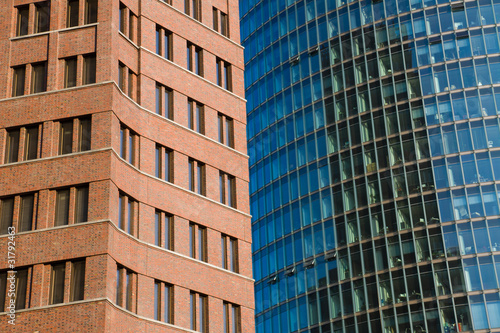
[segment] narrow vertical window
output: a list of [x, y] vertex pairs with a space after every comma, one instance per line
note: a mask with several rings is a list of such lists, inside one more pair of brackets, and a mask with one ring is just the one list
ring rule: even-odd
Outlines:
[[128, 161], [130, 164], [134, 164], [135, 159], [134, 154], [135, 149], [134, 148], [135, 144], [134, 135], [130, 134], [129, 133], [128, 144]]
[[221, 239], [221, 258], [222, 268], [226, 269], [228, 268], [227, 261], [227, 236], [222, 236]]
[[194, 185], [194, 160], [190, 159], [189, 160], [189, 188], [192, 192], [193, 191], [195, 190]]
[[89, 193], [89, 189], [86, 185], [85, 187], [80, 187], [76, 189], [76, 193], [75, 214], [75, 223], [79, 223], [88, 221], [88, 205]]
[[218, 140], [220, 143], [224, 143], [224, 120], [222, 115], [220, 114], [218, 114]]
[[157, 211], [155, 213], [155, 245], [157, 246], [161, 246], [161, 212]]
[[9, 230], [7, 229], [12, 226], [13, 218], [14, 202], [14, 198], [6, 198], [1, 200], [0, 213], [0, 234], [7, 234]]
[[78, 143], [78, 151], [87, 151], [91, 149], [91, 119], [87, 118], [83, 119], [80, 119], [79, 122]]
[[164, 179], [169, 182], [171, 182], [173, 178], [173, 174], [170, 166], [171, 164], [171, 151], [165, 149], [164, 156]]
[[225, 183], [224, 177], [224, 173], [220, 172], [219, 175], [219, 183], [220, 197], [220, 201], [221, 203], [225, 203], [225, 187], [224, 183]]
[[49, 1], [39, 3], [35, 4], [35, 27], [34, 31], [35, 33], [39, 33], [44, 32], [49, 30], [50, 22], [50, 5]]
[[76, 86], [77, 68], [77, 58], [75, 57], [71, 57], [73, 58], [69, 58], [65, 59], [65, 69], [64, 86], [65, 88], [74, 87]]
[[236, 208], [235, 191], [234, 192], [235, 184], [235, 177], [233, 176], [228, 175], [228, 178], [226, 183], [227, 189], [226, 188], [227, 197], [227, 201], [228, 199], [227, 205], [232, 207], [235, 208]]
[[25, 73], [26, 69], [25, 66], [20, 66], [15, 68], [14, 67], [13, 77], [13, 81], [12, 96], [14, 97], [19, 96], [23, 96], [24, 95], [25, 85]]
[[124, 206], [125, 208], [125, 202], [126, 196], [122, 194], [120, 194], [119, 197], [119, 208], [118, 223], [118, 227], [123, 230], [125, 229], [124, 225], [125, 213]]
[[171, 43], [172, 35], [170, 32], [166, 31], [165, 32], [163, 37], [164, 39], [164, 58], [169, 59], [167, 60], [172, 60], [172, 59], [171, 52], [172, 54], [171, 47]]
[[207, 244], [206, 243], [206, 228], [205, 228], [198, 226], [198, 258], [196, 259], [203, 261], [207, 261], [206, 256], [206, 248]]
[[164, 223], [164, 245], [165, 249], [172, 250], [173, 250], [173, 243], [172, 241], [173, 237], [172, 233], [173, 227], [172, 216], [168, 214], [165, 214]]
[[118, 85], [120, 89], [124, 92], [125, 90], [125, 81], [126, 69], [125, 65], [120, 62], [119, 61], [119, 66], [118, 70], [119, 74], [119, 78]]
[[229, 307], [228, 303], [224, 302], [223, 303], [223, 333], [230, 333], [229, 329], [230, 325], [229, 320]]
[[164, 307], [163, 305], [164, 312], [164, 321], [168, 323], [172, 323], [172, 317], [173, 311], [171, 303], [172, 303], [172, 287], [168, 285], [164, 285]]
[[64, 291], [65, 269], [65, 264], [63, 263], [61, 264], [53, 265], [51, 273], [51, 282], [50, 287], [51, 285], [50, 296], [50, 304], [56, 304], [64, 302]]
[[78, 26], [79, 12], [79, 0], [68, 0], [67, 7], [67, 27], [71, 27]]
[[122, 306], [121, 298], [122, 294], [121, 290], [121, 286], [123, 282], [121, 278], [121, 268], [119, 267], [117, 267], [116, 284], [116, 303], [118, 306]]
[[157, 25], [156, 28], [155, 36], [156, 46], [156, 54], [161, 55], [161, 27]]
[[17, 270], [16, 276], [16, 280], [15, 303], [15, 309], [17, 310], [26, 308], [26, 302], [28, 279], [28, 269], [23, 269], [21, 270]]
[[161, 282], [155, 280], [154, 285], [154, 319], [160, 321], [161, 319]]
[[234, 272], [238, 272], [238, 268], [237, 263], [238, 265], [237, 256], [237, 240], [233, 238], [230, 238], [229, 251], [229, 262], [230, 266], [229, 269]]
[[84, 56], [83, 57], [83, 84], [92, 84], [96, 82], [96, 55], [94, 54], [89, 54]]
[[230, 77], [229, 79], [230, 71], [230, 65], [226, 63], [224, 63], [223, 70], [223, 77], [224, 83], [223, 87], [227, 90], [231, 90], [230, 83]]
[[206, 332], [207, 325], [208, 321], [207, 297], [202, 295], [199, 295], [199, 328], [199, 332]]
[[129, 271], [127, 271], [126, 274], [126, 309], [130, 311], [132, 310], [132, 304], [133, 284], [133, 273]]
[[157, 145], [155, 149], [155, 177], [160, 178], [161, 176], [162, 163], [161, 158], [161, 147]]
[[[7, 284], [7, 277], [8, 273], [4, 271], [5, 272], [0, 272], [0, 300], [5, 300], [6, 296]], [[2, 301], [0, 303], [0, 312], [4, 312], [5, 310], [5, 303], [6, 302]]]
[[85, 13], [84, 24], [90, 24], [95, 23], [97, 22], [98, 6], [98, 0], [85, 0]]
[[124, 159], [125, 159], [126, 153], [126, 137], [125, 130], [122, 126], [120, 129], [120, 157]]
[[165, 88], [164, 97], [164, 104], [165, 114], [164, 116], [169, 119], [173, 120], [172, 94], [173, 94], [171, 89]]
[[69, 205], [70, 189], [64, 190], [58, 190], [56, 196], [56, 202], [55, 221], [54, 226], [60, 226], [67, 225], [69, 220]]
[[124, 35], [125, 33], [125, 24], [127, 8], [121, 3], [120, 4], [120, 9], [119, 7], [120, 12], [119, 19], [119, 29]]
[[190, 328], [191, 330], [195, 330], [197, 329], [196, 320], [196, 294], [191, 292], [190, 295]]
[[25, 146], [24, 149], [24, 160], [30, 160], [35, 159], [37, 158], [38, 150], [38, 126], [33, 126], [35, 127], [26, 128]]
[[70, 300], [71, 302], [75, 301], [84, 300], [85, 272], [85, 260], [80, 260], [78, 261], [72, 262], [71, 278], [70, 291]]
[[31, 89], [31, 93], [34, 93], [45, 92], [47, 88], [47, 83], [46, 62], [41, 63], [32, 65]]
[[128, 70], [128, 96], [131, 98], [133, 98], [134, 86], [134, 80], [135, 74], [130, 70]]
[[221, 12], [221, 16], [220, 18], [221, 24], [221, 28], [220, 33], [225, 36], [228, 37], [229, 37], [229, 30], [228, 23], [227, 14]]
[[217, 85], [222, 86], [221, 73], [221, 62], [222, 61], [218, 60], [216, 62], [216, 79]]
[[193, 130], [194, 130], [193, 111], [193, 101], [188, 99], [188, 106], [187, 104], [188, 110], [188, 127]]
[[187, 69], [191, 71], [193, 71], [192, 61], [191, 50], [192, 46], [188, 41], [187, 46]]
[[203, 195], [205, 195], [204, 173], [204, 164], [199, 162], [198, 161], [196, 168], [196, 173], [197, 189], [197, 193]]
[[189, 243], [190, 253], [190, 257], [195, 258], [195, 242], [196, 244], [195, 235], [195, 225], [191, 223], [189, 225]]
[[129, 198], [128, 202], [127, 211], [127, 233], [132, 234], [132, 230], [134, 218], [134, 201]]
[[19, 149], [20, 131], [21, 130], [18, 129], [14, 130], [8, 131], [7, 136], [6, 148], [5, 157], [5, 163], [13, 163], [18, 161], [19, 155]]
[[198, 75], [202, 76], [203, 67], [202, 64], [202, 52], [200, 48], [196, 47], [195, 48], [195, 53], [194, 51], [195, 60], [194, 58], [195, 64], [195, 73]]
[[233, 132], [234, 134], [233, 127], [233, 120], [230, 118], [226, 117], [225, 120], [225, 130], [226, 138], [225, 143], [230, 147], [234, 148], [234, 143], [233, 136], [234, 138]]
[[17, 7], [17, 21], [16, 32], [16, 36], [23, 36], [28, 34], [29, 16], [29, 5], [24, 5], [26, 6], [21, 6]]
[[72, 153], [73, 130], [73, 122], [74, 121], [70, 120], [69, 121], [65, 121], [60, 123], [59, 149], [59, 155]]
[[157, 84], [156, 85], [155, 95], [156, 99], [156, 113], [160, 115], [161, 115], [162, 103], [161, 85]]
[[219, 32], [219, 27], [218, 16], [218, 12], [217, 8], [213, 7], [213, 29], [218, 32]]
[[32, 225], [34, 209], [34, 195], [34, 194], [21, 196], [20, 211], [20, 216], [18, 224], [18, 232], [28, 231], [32, 230]]

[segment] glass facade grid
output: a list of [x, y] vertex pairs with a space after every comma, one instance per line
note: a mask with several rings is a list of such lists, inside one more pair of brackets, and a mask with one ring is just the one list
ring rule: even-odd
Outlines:
[[[472, 1], [458, 4], [441, 1], [252, 0], [240, 2], [242, 40], [245, 48], [250, 180], [257, 332], [448, 332], [498, 328], [500, 274], [500, 195], [500, 131], [498, 120], [500, 107], [500, 54], [499, 40], [500, 0]], [[476, 291], [484, 291], [481, 295], [467, 295]]]

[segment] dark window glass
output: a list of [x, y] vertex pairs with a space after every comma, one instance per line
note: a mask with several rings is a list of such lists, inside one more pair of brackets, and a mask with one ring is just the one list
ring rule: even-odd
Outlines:
[[56, 304], [64, 302], [64, 291], [65, 269], [65, 265], [63, 262], [62, 264], [54, 265], [52, 267], [51, 278], [51, 282], [50, 287], [51, 285], [50, 298], [50, 304]]
[[24, 95], [25, 81], [25, 66], [22, 66], [14, 68], [13, 79], [12, 97], [20, 96]]
[[59, 155], [72, 153], [73, 130], [73, 122], [74, 121], [70, 120], [69, 121], [65, 121], [60, 123], [60, 127], [59, 148]]
[[1, 301], [0, 302], [0, 312], [4, 312], [5, 310], [5, 306], [4, 308], [5, 303], [4, 301], [6, 297], [7, 279], [7, 272], [0, 272], [0, 300], [3, 300]]
[[154, 319], [159, 321], [160, 319], [161, 321], [161, 296], [161, 282], [155, 280], [154, 285]]
[[5, 163], [9, 163], [18, 162], [19, 143], [20, 131], [21, 130], [18, 129], [14, 130], [8, 131], [7, 136], [6, 148], [5, 157]]
[[16, 275], [16, 282], [15, 309], [17, 310], [26, 308], [26, 299], [28, 276], [28, 269], [25, 269], [21, 270], [17, 270]]
[[88, 54], [90, 55], [85, 55], [83, 58], [84, 63], [83, 64], [83, 84], [92, 84], [96, 82], [96, 55], [94, 54]]
[[14, 198], [6, 198], [1, 200], [0, 213], [0, 234], [7, 234], [8, 232], [8, 228], [12, 226], [13, 216], [14, 202]]
[[24, 153], [24, 160], [28, 160], [35, 159], [37, 158], [38, 148], [38, 126], [34, 127], [28, 128], [26, 130], [25, 144]]
[[88, 218], [88, 206], [89, 192], [89, 188], [87, 187], [80, 187], [76, 189], [76, 194], [75, 217], [75, 223], [87, 222]]
[[54, 225], [57, 226], [67, 225], [68, 224], [69, 216], [69, 201], [70, 191], [71, 190], [67, 189], [65, 190], [61, 190], [57, 191], [56, 198], [56, 204], [55, 221]]
[[80, 119], [79, 122], [79, 130], [78, 147], [78, 151], [87, 151], [91, 149], [91, 119], [86, 118], [88, 119]]
[[71, 27], [78, 26], [79, 12], [79, 0], [68, 0], [67, 9], [67, 27]]
[[98, 5], [98, 1], [96, 0], [86, 0], [85, 5], [85, 19], [84, 23], [87, 24], [96, 23], [97, 21]]
[[32, 65], [31, 89], [31, 93], [37, 93], [46, 91], [47, 85], [46, 87], [47, 82], [46, 63], [46, 62], [42, 63]]
[[35, 33], [39, 33], [44, 32], [49, 30], [50, 24], [50, 5], [48, 1], [44, 2], [35, 4]]
[[32, 230], [32, 225], [34, 209], [34, 195], [32, 194], [30, 195], [26, 195], [21, 197], [21, 205], [20, 216], [18, 226], [18, 232], [28, 231]]
[[23, 6], [17, 7], [18, 15], [17, 14], [17, 19], [16, 36], [23, 36], [28, 34], [29, 16], [29, 5], [25, 5], [27, 6]]
[[77, 68], [77, 59], [78, 58], [75, 57], [71, 58], [65, 59], [65, 75], [64, 86], [65, 88], [74, 87], [76, 86]]
[[82, 261], [77, 261], [72, 263], [71, 282], [70, 297], [70, 301], [75, 301], [84, 300], [85, 272], [85, 260], [80, 260]]

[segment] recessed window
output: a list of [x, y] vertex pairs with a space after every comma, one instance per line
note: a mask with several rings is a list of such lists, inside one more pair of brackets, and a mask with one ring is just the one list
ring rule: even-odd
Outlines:
[[29, 194], [21, 196], [20, 209], [20, 215], [18, 223], [18, 232], [29, 231], [33, 229], [34, 221], [35, 194]]
[[231, 65], [228, 63], [220, 59], [216, 59], [216, 76], [217, 84], [227, 90], [232, 91], [231, 76]]
[[221, 171], [219, 174], [219, 178], [220, 184], [219, 183], [220, 193], [220, 202], [229, 206], [236, 208], [236, 199], [235, 188], [236, 186], [235, 177], [225, 173]]
[[237, 239], [226, 235], [221, 235], [221, 253], [222, 255], [221, 260], [222, 264], [222, 268], [227, 269], [234, 272], [238, 272], [238, 258], [237, 243]]
[[[25, 127], [7, 130], [7, 136], [4, 163], [12, 163], [20, 161], [25, 161], [33, 159], [39, 158], [39, 125], [34, 125], [36, 126]], [[24, 146], [20, 148], [20, 139], [22, 136], [24, 139]], [[19, 149], [22, 148], [22, 151]]]
[[47, 31], [49, 31], [50, 25], [50, 3], [47, 1], [43, 2], [37, 3], [35, 5], [35, 26], [34, 31], [35, 33], [39, 33]]
[[[91, 149], [91, 118], [77, 118], [69, 120], [60, 122], [59, 149], [59, 155], [67, 154], [75, 152], [87, 151]], [[77, 140], [73, 143], [73, 132], [76, 126], [77, 132]]]
[[68, 0], [67, 5], [67, 17], [66, 19], [67, 23], [67, 27], [73, 27], [78, 26], [79, 22], [79, 0]]
[[80, 187], [76, 188], [75, 213], [75, 223], [87, 222], [88, 218], [88, 207], [89, 191], [89, 187], [87, 186], [83, 186], [85, 187]]
[[163, 179], [171, 183], [173, 179], [173, 169], [172, 156], [173, 154], [171, 150], [167, 148], [160, 145], [156, 145], [155, 152], [155, 177]]
[[[12, 271], [8, 272], [6, 271], [0, 272], [0, 312], [4, 312], [6, 310], [4, 301], [8, 295], [10, 299], [14, 301], [15, 308], [16, 310], [25, 309], [27, 304], [27, 292], [28, 288], [29, 272], [32, 268], [28, 268], [22, 269], [16, 268], [15, 275]], [[11, 290], [8, 286], [12, 282], [15, 286], [15, 290]], [[15, 277], [12, 281], [10, 278], [15, 276]]]
[[60, 263], [62, 264], [52, 265], [51, 273], [50, 288], [50, 299], [49, 304], [56, 304], [64, 302], [64, 292], [65, 270], [65, 263]]
[[201, 0], [185, 0], [185, 13], [195, 19], [201, 21]]
[[89, 190], [88, 186], [80, 186], [82, 187], [62, 189], [56, 191], [56, 196], [55, 215], [54, 226], [59, 226], [68, 225], [70, 222], [70, 203], [73, 202], [73, 214], [71, 218], [71, 223], [77, 223], [86, 222], [88, 219], [88, 206]]
[[126, 25], [127, 11], [127, 7], [123, 4], [120, 1], [119, 12], [120, 10], [119, 17], [119, 29], [123, 34], [127, 34], [126, 33], [125, 29]]
[[172, 33], [166, 29], [159, 25], [156, 25], [156, 53], [161, 56], [169, 60], [172, 60]]
[[94, 54], [83, 55], [83, 84], [92, 84], [96, 82], [96, 55]]
[[10, 197], [6, 198], [0, 199], [0, 234], [8, 234], [9, 230], [9, 227], [11, 227], [13, 223], [14, 207], [14, 197]]
[[12, 95], [13, 97], [20, 96], [24, 95], [25, 87], [25, 78], [26, 68], [23, 64], [23, 66], [14, 67], [13, 70], [13, 78]]
[[166, 283], [156, 280], [155, 281], [154, 308], [154, 320], [162, 321], [168, 323], [173, 323], [173, 287]]
[[122, 126], [120, 130], [120, 156], [124, 159], [129, 163], [135, 166], [138, 166], [138, 155], [137, 148], [139, 136], [129, 129], [123, 126]]
[[227, 37], [229, 37], [229, 31], [227, 14], [226, 14], [219, 10], [215, 7], [213, 7], [213, 29], [218, 32]]
[[203, 76], [203, 64], [202, 49], [199, 47], [189, 42], [187, 42], [187, 69], [193, 72], [198, 75]]
[[202, 195], [206, 195], [205, 190], [205, 164], [200, 162], [193, 159], [189, 159], [188, 164], [189, 162], [189, 189], [192, 191]]
[[155, 106], [156, 113], [165, 117], [169, 119], [173, 119], [173, 93], [171, 89], [164, 86], [158, 83], [156, 85], [155, 96], [156, 100], [155, 101], [156, 105]]
[[173, 216], [170, 214], [157, 210], [156, 209], [155, 216], [155, 245], [170, 250], [174, 250], [173, 237]]
[[56, 202], [55, 221], [54, 225], [59, 226], [68, 225], [69, 221], [69, 213], [70, 193], [70, 189], [65, 189], [63, 190], [58, 190], [56, 194]]
[[201, 134], [204, 134], [204, 112], [203, 105], [191, 99], [188, 99], [188, 127], [193, 130]]
[[241, 333], [240, 324], [240, 307], [236, 305], [227, 302], [223, 302], [223, 333]]
[[202, 332], [208, 332], [208, 303], [207, 296], [199, 294], [195, 292], [190, 292], [190, 329], [195, 331]]
[[70, 297], [70, 302], [82, 300], [84, 299], [85, 275], [85, 260], [78, 260], [80, 261], [75, 261], [70, 264], [72, 265], [71, 272]]
[[64, 87], [67, 88], [71, 87], [75, 87], [77, 83], [77, 57], [73, 57], [65, 59], [65, 70]]
[[98, 5], [98, 1], [96, 0], [85, 0], [85, 13], [84, 22], [85, 24], [89, 24], [96, 23], [97, 21]]
[[218, 115], [218, 140], [219, 142], [228, 146], [234, 148], [234, 124], [233, 119], [226, 116], [220, 113]]
[[190, 252], [190, 256], [201, 261], [207, 262], [207, 232], [206, 227], [204, 227], [194, 223], [190, 223], [189, 226]]
[[119, 206], [118, 227], [126, 232], [131, 235], [135, 235], [137, 227], [136, 225], [138, 214], [138, 202], [132, 198], [122, 193], [119, 196]]
[[47, 65], [46, 61], [41, 63], [35, 64], [32, 65], [31, 84], [31, 93], [36, 93], [45, 92], [47, 88]]
[[28, 34], [29, 18], [29, 5], [26, 5], [17, 7], [17, 19], [16, 36], [23, 36]]
[[132, 307], [135, 302], [132, 296], [135, 293], [137, 281], [136, 282], [137, 274], [121, 266], [117, 266], [117, 287], [116, 296], [117, 294], [116, 304], [121, 307], [123, 307], [132, 312]]

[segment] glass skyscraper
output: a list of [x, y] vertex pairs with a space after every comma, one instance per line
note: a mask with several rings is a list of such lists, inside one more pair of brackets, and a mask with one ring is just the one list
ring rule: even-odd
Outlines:
[[500, 214], [499, 209], [500, 187], [500, 51], [499, 43], [500, 0], [461, 1], [425, 0], [262, 0], [240, 1], [242, 39], [245, 50], [251, 200], [257, 332], [385, 332], [500, 332]]

